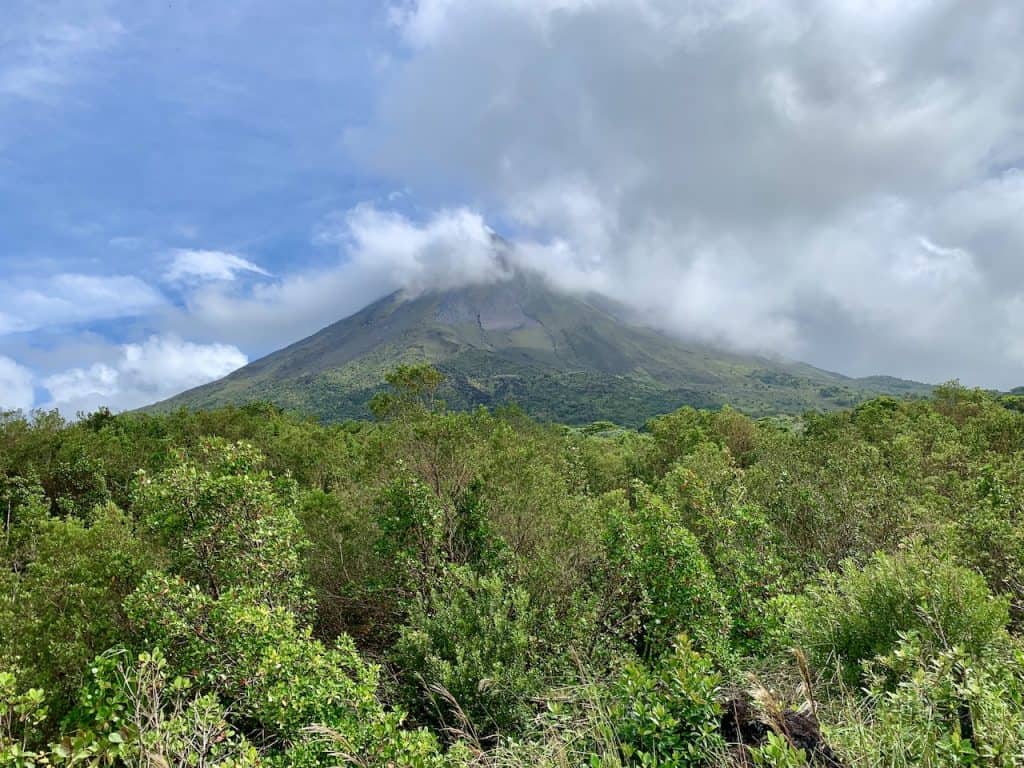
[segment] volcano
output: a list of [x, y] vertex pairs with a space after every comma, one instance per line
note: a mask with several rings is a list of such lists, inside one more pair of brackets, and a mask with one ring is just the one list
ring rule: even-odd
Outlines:
[[664, 334], [637, 321], [626, 308], [602, 296], [562, 293], [536, 275], [517, 272], [490, 284], [416, 293], [397, 291], [302, 340], [254, 362], [217, 381], [192, 389], [150, 408], [161, 411], [181, 407], [204, 409], [263, 400], [328, 421], [369, 418], [368, 401], [384, 387], [384, 374], [400, 364], [431, 363], [447, 376], [441, 395], [449, 408], [462, 409], [515, 403], [536, 419], [575, 424], [608, 421], [623, 425], [639, 425], [652, 416], [686, 405], [716, 409], [726, 404], [754, 416], [843, 408], [879, 394], [926, 395], [930, 386], [889, 377], [852, 378], [804, 364], [733, 352]]

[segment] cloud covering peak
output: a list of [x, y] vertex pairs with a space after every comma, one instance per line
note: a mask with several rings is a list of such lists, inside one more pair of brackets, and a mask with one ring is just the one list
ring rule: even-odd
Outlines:
[[943, 0], [882, 4], [843, 0], [811, 4], [790, 0], [677, 3], [672, 0], [420, 0], [403, 4], [391, 15], [408, 45], [408, 54], [393, 67], [371, 129], [350, 139], [382, 171], [426, 185], [435, 177], [455, 178], [490, 211], [536, 241], [560, 244], [577, 271], [670, 322], [674, 330], [742, 347], [778, 351], [855, 373], [885, 372], [938, 380], [960, 375], [969, 382], [1005, 387], [1024, 379], [1024, 369], [1009, 350], [1021, 331], [1014, 308], [1021, 303], [1024, 224], [1020, 164], [1024, 155], [1024, 60], [1019, 55], [1024, 13], [1019, 3]]

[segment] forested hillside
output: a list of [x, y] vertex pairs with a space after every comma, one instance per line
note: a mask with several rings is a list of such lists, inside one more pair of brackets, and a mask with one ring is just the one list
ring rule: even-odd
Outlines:
[[342, 320], [219, 379], [150, 407], [151, 411], [210, 408], [264, 401], [327, 421], [370, 418], [367, 403], [384, 388], [386, 373], [401, 365], [429, 362], [447, 376], [440, 390], [452, 410], [517, 405], [536, 419], [579, 425], [602, 419], [639, 428], [647, 419], [685, 405], [715, 409], [727, 403], [749, 414], [768, 415], [850, 407], [877, 395], [928, 396], [930, 385], [886, 376], [853, 378], [800, 363], [746, 354], [662, 333], [639, 323], [635, 312], [601, 295], [579, 295], [555, 290], [541, 275], [519, 269], [507, 278], [493, 283], [422, 292], [396, 291]]
[[429, 368], [404, 368], [390, 377], [391, 392], [374, 400], [375, 421], [321, 425], [264, 405], [154, 415], [97, 413], [72, 424], [48, 413], [0, 418], [0, 502], [4, 567], [0, 572], [0, 765], [397, 767], [526, 766], [1015, 766], [1024, 761], [1024, 532], [1024, 418], [1018, 399], [944, 385], [928, 400], [874, 399], [844, 412], [755, 421], [733, 410], [681, 410], [653, 419], [640, 431], [602, 423], [575, 428], [537, 423], [514, 409], [452, 413], [435, 397], [440, 380]]

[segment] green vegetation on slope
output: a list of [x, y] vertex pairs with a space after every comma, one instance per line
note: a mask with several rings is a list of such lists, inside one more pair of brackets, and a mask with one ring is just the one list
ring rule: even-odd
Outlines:
[[627, 321], [625, 310], [605, 300], [555, 293], [537, 277], [518, 275], [508, 281], [413, 297], [390, 295], [344, 320], [215, 382], [185, 393], [155, 407], [164, 411], [177, 407], [208, 408], [264, 400], [294, 411], [332, 421], [369, 417], [365, 404], [383, 388], [385, 373], [400, 364], [431, 363], [447, 375], [442, 395], [451, 408], [460, 410], [515, 403], [539, 420], [576, 424], [605, 420], [638, 427], [649, 418], [685, 405], [710, 408], [728, 404], [754, 416], [848, 407], [878, 394], [927, 395], [929, 386], [883, 377], [852, 379], [808, 366], [731, 353], [696, 344], [684, 343]]
[[639, 431], [602, 423], [582, 429], [539, 423], [515, 409], [451, 412], [439, 404], [440, 375], [420, 366], [393, 371], [390, 389], [373, 400], [376, 421], [323, 425], [263, 404], [201, 412], [111, 415], [101, 411], [70, 425], [54, 414], [0, 417], [0, 556], [0, 765], [397, 767], [632, 766], [1015, 766], [1024, 761], [1024, 417], [1011, 398], [944, 385], [928, 400], [873, 399], [850, 410], [792, 420], [752, 420], [736, 411], [681, 409], [651, 420]]

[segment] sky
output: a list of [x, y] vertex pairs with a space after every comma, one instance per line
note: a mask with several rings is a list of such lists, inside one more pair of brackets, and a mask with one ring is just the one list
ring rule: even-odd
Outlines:
[[1004, 389], [1024, 384], [1024, 5], [1016, 0], [267, 0], [215, 3], [180, 0], [5, 0], [0, 36], [0, 409], [59, 408], [68, 415], [98, 407], [134, 408], [208, 381], [331, 323], [398, 288], [421, 290], [503, 279], [490, 253], [493, 232], [512, 242], [513, 259], [567, 290], [603, 292], [634, 307], [649, 323], [671, 333], [745, 351], [796, 359], [851, 375], [883, 374]]

